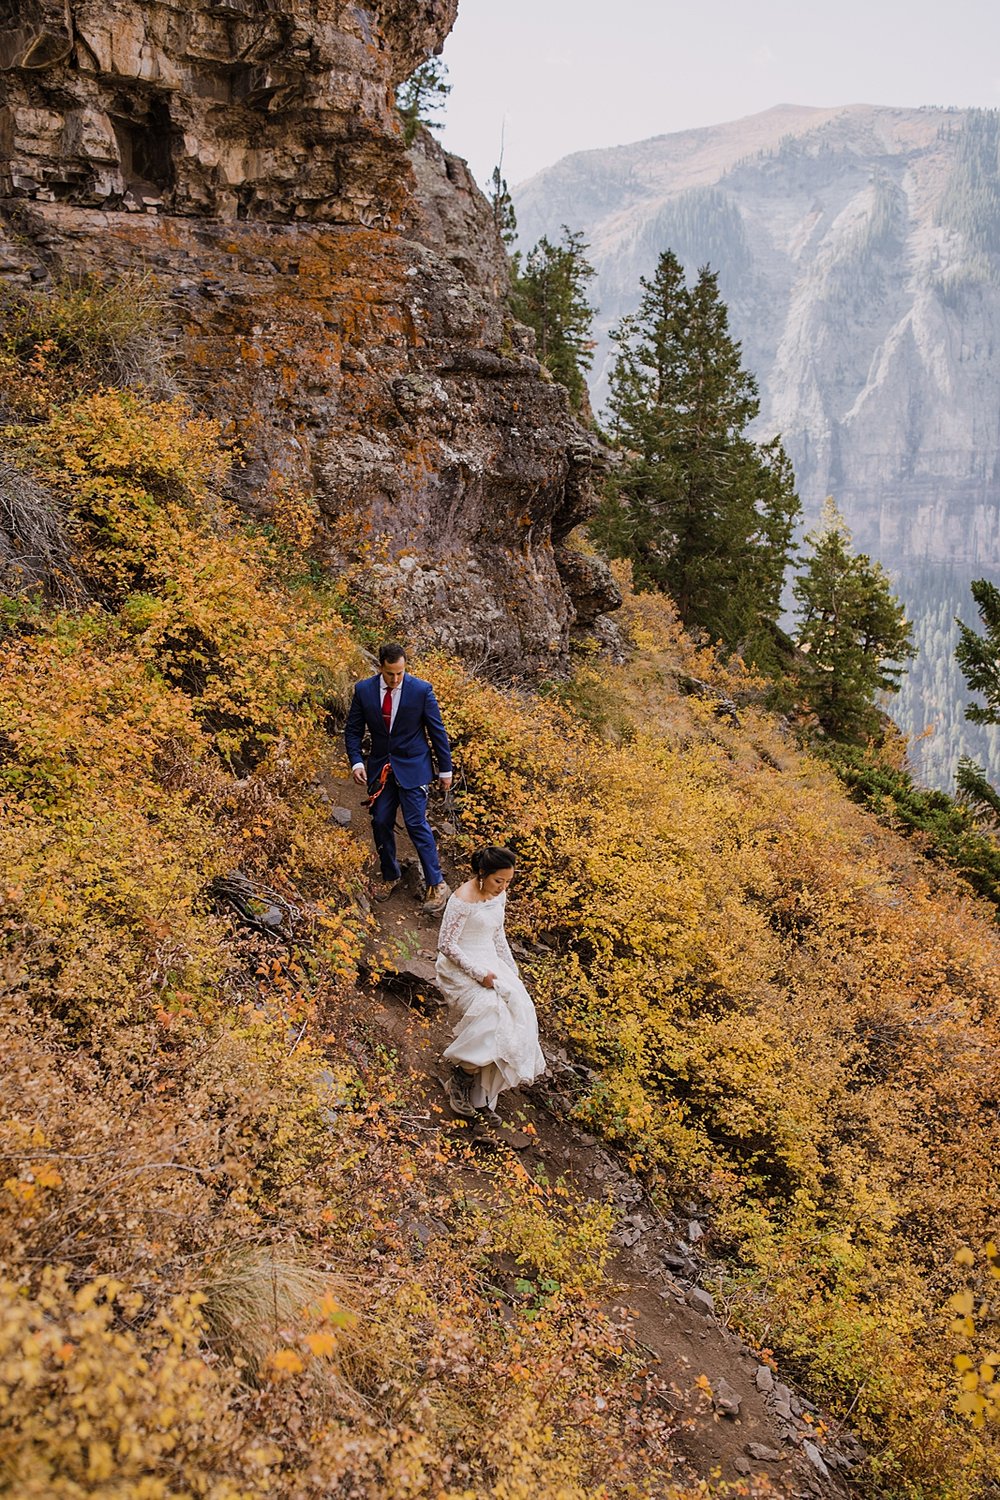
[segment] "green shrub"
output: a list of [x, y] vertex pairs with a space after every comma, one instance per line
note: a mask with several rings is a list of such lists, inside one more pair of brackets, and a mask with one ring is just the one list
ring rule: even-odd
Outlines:
[[951, 865], [974, 890], [1000, 908], [1000, 842], [977, 826], [974, 810], [943, 792], [919, 786], [906, 770], [887, 763], [871, 750], [839, 745], [828, 752], [830, 761], [854, 800], [875, 813], [879, 818], [907, 834], [919, 837], [922, 850], [931, 858]]

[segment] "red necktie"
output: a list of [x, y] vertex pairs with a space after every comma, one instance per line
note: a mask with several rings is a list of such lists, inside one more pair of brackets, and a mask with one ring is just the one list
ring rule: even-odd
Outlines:
[[387, 736], [391, 730], [392, 707], [392, 691], [387, 689], [385, 693], [382, 705], [382, 715], [384, 720]]

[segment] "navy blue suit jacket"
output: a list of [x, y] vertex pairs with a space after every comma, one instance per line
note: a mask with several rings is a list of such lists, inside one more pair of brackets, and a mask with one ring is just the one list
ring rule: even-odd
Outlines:
[[388, 759], [397, 783], [403, 789], [429, 785], [435, 776], [430, 747], [434, 748], [440, 772], [450, 772], [452, 767], [449, 741], [435, 695], [430, 684], [407, 673], [403, 679], [400, 697], [391, 733], [387, 735], [382, 714], [382, 705], [385, 689], [381, 673], [356, 683], [345, 727], [345, 743], [351, 766], [363, 761], [362, 740], [366, 727], [371, 735], [371, 749], [366, 766], [369, 783], [377, 780]]

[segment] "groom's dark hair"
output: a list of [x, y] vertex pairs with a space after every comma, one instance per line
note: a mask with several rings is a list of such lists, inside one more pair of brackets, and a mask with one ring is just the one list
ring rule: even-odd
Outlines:
[[379, 647], [378, 658], [380, 667], [405, 657], [405, 650], [402, 644], [390, 640]]

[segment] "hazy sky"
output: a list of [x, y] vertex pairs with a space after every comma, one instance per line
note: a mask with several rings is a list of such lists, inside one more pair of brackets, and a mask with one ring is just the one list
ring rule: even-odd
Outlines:
[[995, 0], [846, 0], [834, 5], [815, 0], [595, 0], [460, 0], [458, 22], [443, 51], [452, 84], [442, 141], [449, 149], [467, 158], [480, 182], [489, 178], [504, 134], [504, 173], [512, 186], [571, 151], [632, 141], [685, 128], [722, 122], [780, 104], [1000, 105], [1000, 4]]

